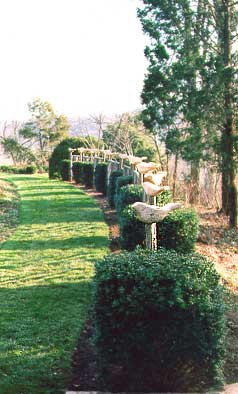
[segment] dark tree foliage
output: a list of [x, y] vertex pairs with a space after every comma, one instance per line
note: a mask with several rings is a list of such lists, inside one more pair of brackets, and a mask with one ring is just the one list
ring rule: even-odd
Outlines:
[[144, 32], [150, 37], [150, 43], [145, 50], [145, 54], [149, 61], [148, 73], [145, 78], [142, 99], [145, 106], [142, 116], [145, 126], [153, 132], [159, 134], [160, 139], [165, 141], [168, 153], [172, 153], [181, 157], [191, 163], [191, 181], [193, 188], [191, 202], [195, 202], [198, 194], [198, 188], [199, 169], [202, 163], [210, 161], [218, 167], [222, 173], [223, 193], [223, 209], [230, 217], [231, 226], [237, 226], [237, 186], [235, 182], [235, 177], [237, 170], [237, 74], [237, 48], [234, 44], [238, 34], [237, 11], [238, 3], [230, 0], [198, 0], [194, 1], [184, 0], [142, 0], [143, 5], [138, 11], [138, 15], [143, 27]]

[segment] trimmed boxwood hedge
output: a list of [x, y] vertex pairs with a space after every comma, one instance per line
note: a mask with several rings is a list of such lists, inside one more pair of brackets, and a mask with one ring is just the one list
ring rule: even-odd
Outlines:
[[71, 180], [70, 179], [70, 160], [62, 160], [61, 162], [61, 166], [60, 171], [62, 180], [67, 181]]
[[120, 189], [123, 187], [133, 183], [133, 177], [132, 175], [126, 176], [122, 175], [124, 176], [121, 176], [117, 177], [116, 182], [115, 191], [114, 200], [114, 204], [116, 208], [117, 206], [117, 200], [119, 196], [120, 192]]
[[157, 224], [157, 228], [158, 246], [164, 247], [168, 249], [175, 249], [177, 252], [186, 253], [192, 252], [194, 250], [199, 230], [199, 220], [197, 215], [194, 209], [177, 209], [172, 212], [160, 222]]
[[34, 165], [30, 165], [18, 167], [9, 165], [3, 165], [1, 166], [0, 167], [0, 172], [3, 172], [17, 174], [32, 174], [36, 173], [37, 169], [38, 168]]
[[87, 187], [93, 187], [94, 173], [94, 166], [93, 162], [83, 162], [82, 169], [82, 180], [83, 184]]
[[82, 175], [83, 169], [83, 163], [81, 162], [73, 162], [73, 169], [72, 167], [73, 175], [73, 179], [74, 179], [76, 183], [82, 183], [83, 181]]
[[[127, 206], [139, 201], [140, 203], [143, 199], [143, 186], [139, 185], [130, 185], [129, 183], [129, 185], [121, 187], [116, 199], [116, 207], [118, 215], [120, 215], [121, 211]], [[118, 178], [119, 179], [122, 177]]]
[[116, 179], [124, 174], [122, 170], [114, 170], [116, 171], [112, 171], [109, 178], [108, 191], [108, 201], [111, 208], [114, 208], [114, 197], [116, 190]]
[[122, 248], [128, 250], [133, 250], [136, 246], [140, 245], [144, 245], [145, 239], [145, 226], [142, 222], [137, 219], [135, 211], [131, 206], [132, 205], [128, 205], [120, 212], [119, 219], [120, 239], [120, 243]]
[[96, 332], [95, 341], [97, 349], [98, 360], [105, 391], [160, 392], [173, 392], [196, 391], [222, 385], [223, 381], [224, 336], [225, 330], [223, 291], [219, 281], [219, 277], [212, 263], [199, 254], [178, 254], [174, 251], [161, 248], [158, 252], [147, 251], [137, 248], [134, 252], [109, 255], [96, 264], [95, 282], [95, 312]]
[[97, 191], [103, 193], [105, 196], [107, 192], [107, 164], [105, 163], [99, 163], [96, 165], [95, 172], [95, 187]]

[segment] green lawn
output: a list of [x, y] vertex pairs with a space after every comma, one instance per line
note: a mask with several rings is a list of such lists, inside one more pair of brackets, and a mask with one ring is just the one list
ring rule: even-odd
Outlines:
[[66, 387], [70, 366], [71, 355], [90, 306], [94, 262], [108, 252], [108, 229], [103, 220], [102, 214], [95, 201], [90, 198], [81, 191], [68, 184], [58, 181], [50, 181], [44, 176], [15, 175], [8, 178], [17, 186], [20, 197], [20, 223], [13, 235], [0, 247], [0, 394], [38, 394], [61, 393]]

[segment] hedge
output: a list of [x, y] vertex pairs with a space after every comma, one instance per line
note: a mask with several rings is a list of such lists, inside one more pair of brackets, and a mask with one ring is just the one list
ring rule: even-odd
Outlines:
[[1, 167], [0, 165], [0, 172], [3, 172], [17, 174], [33, 174], [37, 171], [37, 167], [34, 165], [21, 166], [17, 167], [17, 166], [6, 165], [2, 165]]
[[[133, 202], [143, 201], [143, 186], [139, 185], [128, 185], [126, 186], [122, 186], [119, 193], [118, 194], [116, 200], [116, 207], [118, 215], [120, 215], [120, 213], [126, 206], [135, 203]], [[120, 176], [117, 180], [121, 178]]]
[[158, 252], [147, 251], [137, 248], [134, 252], [109, 255], [96, 264], [95, 281], [95, 320], [96, 328], [95, 343], [105, 391], [126, 392], [169, 392], [200, 391], [207, 388], [222, 386], [225, 330], [223, 290], [219, 282], [219, 277], [213, 264], [200, 255], [196, 254], [181, 255], [173, 251], [161, 248]]
[[83, 163], [81, 162], [73, 162], [73, 169], [72, 167], [73, 175], [73, 179], [74, 179], [76, 183], [83, 183], [82, 173], [83, 171]]
[[93, 187], [94, 171], [94, 166], [93, 162], [83, 162], [82, 169], [82, 180], [83, 184], [87, 187]]
[[177, 209], [172, 212], [160, 222], [157, 224], [157, 228], [158, 246], [164, 247], [168, 249], [174, 249], [178, 252], [184, 253], [188, 253], [194, 250], [199, 230], [199, 220], [197, 215], [194, 209]]
[[115, 187], [114, 204], [116, 208], [117, 206], [117, 200], [119, 196], [120, 192], [120, 189], [124, 186], [126, 186], [133, 183], [133, 177], [132, 175], [126, 176], [123, 175], [116, 178]]
[[140, 245], [144, 245], [145, 239], [145, 224], [138, 220], [136, 216], [135, 211], [129, 204], [120, 212], [119, 219], [120, 239], [120, 243], [122, 248], [128, 250], [133, 250], [136, 246]]
[[107, 164], [105, 163], [99, 163], [96, 165], [95, 172], [95, 187], [97, 191], [103, 193], [105, 196], [107, 192]]
[[116, 186], [116, 181], [117, 177], [119, 177], [123, 175], [123, 171], [121, 170], [114, 170], [116, 171], [112, 171], [109, 178], [108, 191], [108, 200], [109, 204], [111, 207], [112, 209], [114, 206], [114, 198]]
[[71, 180], [70, 179], [70, 160], [62, 160], [61, 163], [60, 171], [62, 180], [67, 181]]
[[71, 138], [67, 138], [62, 141], [55, 147], [49, 160], [49, 177], [52, 178], [56, 178], [60, 177], [60, 175], [61, 161], [66, 159], [66, 160], [70, 158], [69, 149], [69, 148], [74, 149], [82, 147], [94, 146], [98, 146], [98, 142], [96, 138], [91, 136], [87, 136], [89, 137], [83, 137], [79, 138], [77, 137]]

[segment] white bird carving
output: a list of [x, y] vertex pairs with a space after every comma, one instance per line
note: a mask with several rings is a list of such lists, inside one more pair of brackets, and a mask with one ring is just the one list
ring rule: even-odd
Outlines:
[[161, 221], [168, 215], [170, 211], [180, 208], [181, 208], [182, 204], [180, 203], [169, 203], [163, 206], [164, 207], [159, 207], [155, 205], [150, 205], [146, 203], [140, 202], [135, 202], [132, 206], [135, 210], [138, 218], [141, 222], [149, 224], [156, 223]]

